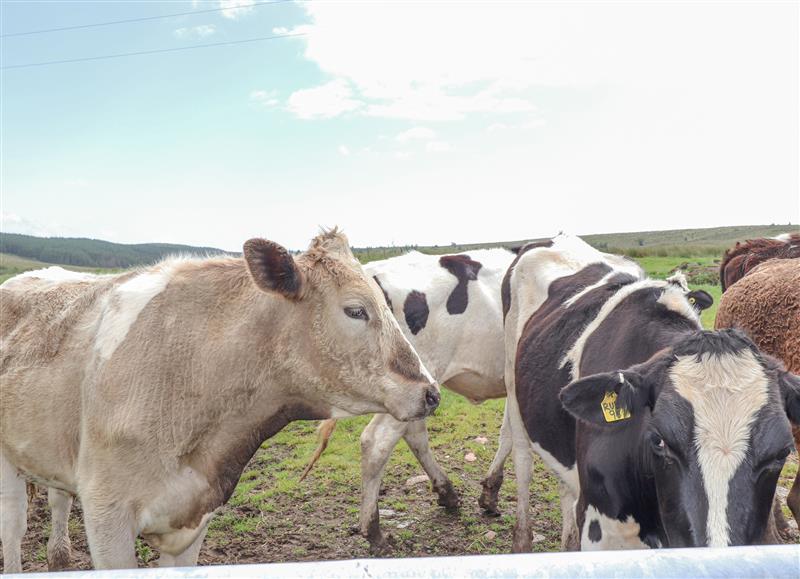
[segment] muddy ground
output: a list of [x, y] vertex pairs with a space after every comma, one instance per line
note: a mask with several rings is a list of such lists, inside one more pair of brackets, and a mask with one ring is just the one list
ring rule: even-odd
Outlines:
[[[357, 524], [359, 496], [358, 435], [365, 422], [364, 418], [341, 422], [325, 455], [305, 483], [296, 481], [315, 444], [314, 423], [295, 423], [263, 446], [249, 464], [231, 501], [218, 511], [200, 555], [201, 565], [346, 559], [370, 556], [367, 542], [350, 529]], [[431, 420], [430, 430], [435, 454], [452, 479], [463, 500], [461, 510], [453, 515], [437, 505], [427, 482], [407, 483], [423, 472], [402, 442], [388, 466], [381, 499], [383, 529], [392, 535], [395, 556], [461, 555], [510, 552], [515, 488], [512, 461], [506, 466], [506, 481], [501, 492], [502, 517], [486, 517], [477, 506], [479, 483], [496, 449], [496, 430], [493, 426], [503, 406], [497, 401], [475, 407], [456, 396], [446, 395], [443, 411]], [[537, 458], [532, 486], [532, 516], [535, 551], [557, 551], [560, 541], [560, 512], [556, 482]], [[24, 542], [23, 562], [25, 571], [46, 571], [46, 541], [50, 527], [45, 491], [39, 490], [31, 504], [28, 532]], [[90, 569], [91, 565], [81, 519], [80, 505], [76, 504], [70, 523], [73, 546], [73, 569]], [[138, 541], [137, 552], [141, 566], [156, 566], [158, 556], [144, 541]], [[780, 483], [786, 488], [797, 469], [797, 457], [792, 455]], [[475, 461], [464, 460], [469, 452], [475, 455]]]

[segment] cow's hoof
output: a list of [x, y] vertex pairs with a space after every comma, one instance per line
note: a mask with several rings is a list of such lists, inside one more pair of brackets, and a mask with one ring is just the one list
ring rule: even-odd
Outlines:
[[47, 550], [47, 557], [48, 571], [61, 571], [69, 568], [71, 561], [71, 546], [69, 542], [63, 543], [63, 542]]
[[479, 498], [478, 503], [485, 515], [493, 517], [498, 517], [501, 513], [498, 508], [497, 501], [497, 492], [493, 493], [491, 489], [484, 486], [482, 493]]
[[445, 507], [448, 510], [457, 510], [460, 506], [460, 498], [449, 480], [440, 486], [434, 484], [434, 489], [438, 495], [438, 505]]
[[515, 526], [513, 534], [512, 551], [514, 553], [528, 553], [532, 552], [532, 542], [529, 530], [523, 530]]
[[503, 476], [492, 478], [488, 477], [481, 482], [482, 486], [482, 492], [478, 500], [478, 504], [482, 508], [485, 515], [495, 517], [500, 516], [501, 513], [498, 507], [498, 501], [499, 491], [503, 481]]
[[370, 545], [369, 548], [370, 555], [374, 557], [382, 557], [391, 555], [394, 549], [393, 546], [393, 539], [391, 536], [385, 537], [382, 534], [376, 537], [370, 537], [369, 540]]
[[479, 505], [482, 509], [483, 515], [489, 517], [498, 517], [502, 514], [496, 506], [497, 505], [488, 506], [488, 507], [483, 504], [482, 505], [479, 500]]

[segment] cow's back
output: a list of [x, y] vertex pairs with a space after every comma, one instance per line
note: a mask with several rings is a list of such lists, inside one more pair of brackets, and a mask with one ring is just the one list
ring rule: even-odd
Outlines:
[[550, 242], [535, 244], [523, 249], [508, 273], [505, 283], [509, 288], [504, 297], [505, 321], [507, 386], [514, 395], [529, 437], [552, 468], [561, 473], [575, 463], [575, 420], [564, 411], [558, 398], [558, 391], [573, 379], [577, 370], [566, 355], [609, 299], [625, 285], [640, 281], [645, 276], [637, 264], [626, 259], [601, 253], [576, 237], [561, 234]]
[[106, 292], [120, 276], [103, 276], [87, 274], [64, 275], [73, 273], [56, 267], [26, 273], [8, 280], [0, 286], [0, 337], [3, 347], [0, 357], [0, 371], [17, 367], [49, 363], [57, 356], [62, 345], [81, 319], [92, 307], [100, 295]]
[[791, 372], [800, 372], [800, 258], [788, 259], [774, 259], [763, 263], [728, 288], [721, 299], [715, 322], [715, 329], [736, 327], [746, 331], [761, 350], [782, 360]]
[[699, 319], [687, 301], [684, 287], [668, 281], [641, 279], [636, 269], [619, 270], [616, 262], [605, 260], [588, 264], [573, 274], [560, 276], [549, 284], [546, 297], [524, 324], [514, 352], [515, 395], [529, 438], [558, 461], [547, 460], [556, 471], [575, 464], [575, 421], [563, 408], [559, 399], [560, 390], [574, 380], [595, 373], [612, 371], [643, 362], [670, 343], [675, 334], [699, 328]]
[[499, 248], [448, 255], [429, 255], [415, 252], [365, 265], [365, 271], [379, 283], [395, 317], [427, 367], [445, 386], [475, 401], [504, 395], [503, 376], [503, 335], [500, 285], [506, 270], [514, 256], [512, 252]]
[[605, 279], [613, 271], [606, 263], [593, 263], [572, 275], [557, 279], [550, 285], [547, 298], [525, 324], [519, 340], [515, 373], [516, 395], [529, 438], [555, 457], [563, 466], [575, 463], [574, 444], [564, 443], [573, 440], [575, 435], [575, 420], [562, 408], [558, 395], [561, 388], [573, 380], [577, 373], [574, 362], [567, 357], [569, 347], [577, 343], [588, 325], [596, 318], [606, 302], [624, 285], [636, 282], [635, 278], [629, 274], [619, 273], [616, 280], [585, 291]]
[[120, 279], [126, 276], [100, 276], [68, 272], [60, 268], [49, 268], [12, 277], [0, 287], [0, 383], [0, 417], [3, 447], [22, 469], [26, 470], [25, 448], [34, 447], [42, 451], [38, 462], [49, 466], [43, 480], [62, 480], [70, 478], [65, 467], [74, 461], [79, 439], [80, 387], [86, 368], [86, 350], [90, 347], [91, 317], [99, 299]]

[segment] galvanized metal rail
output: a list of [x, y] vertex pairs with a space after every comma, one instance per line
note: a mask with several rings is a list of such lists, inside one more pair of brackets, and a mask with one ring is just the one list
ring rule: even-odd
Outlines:
[[184, 579], [197, 578], [220, 579], [226, 578], [237, 579], [256, 577], [283, 578], [318, 578], [411, 579], [431, 577], [442, 578], [466, 577], [473, 578], [537, 577], [558, 578], [592, 577], [707, 578], [748, 578], [765, 577], [781, 579], [800, 579], [800, 545], [734, 547], [725, 549], [675, 549], [510, 555], [497, 555], [388, 559], [360, 559], [320, 562], [213, 566], [182, 568], [157, 568], [105, 571], [76, 571], [56, 574], [28, 574], [12, 576], [30, 579], [47, 576], [62, 579]]

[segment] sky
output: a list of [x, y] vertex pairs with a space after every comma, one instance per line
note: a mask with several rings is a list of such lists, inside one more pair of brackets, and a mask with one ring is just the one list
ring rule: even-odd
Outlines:
[[[262, 236], [294, 249], [304, 248], [321, 226], [341, 225], [355, 246], [485, 242], [542, 237], [565, 231], [577, 234], [800, 222], [800, 10], [797, 2], [358, 2], [284, 1], [260, 5], [254, 0], [147, 2], [4, 2], [0, 3], [1, 67], [150, 50], [178, 48], [272, 36], [276, 39], [155, 54], [1, 70], [0, 230], [40, 235], [90, 237], [125, 243], [174, 242], [239, 250], [246, 238]], [[40, 34], [10, 35], [21, 32], [174, 14], [186, 15]]]

